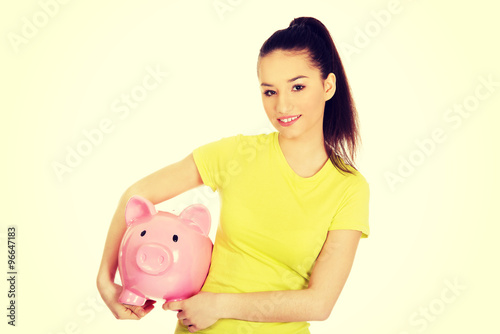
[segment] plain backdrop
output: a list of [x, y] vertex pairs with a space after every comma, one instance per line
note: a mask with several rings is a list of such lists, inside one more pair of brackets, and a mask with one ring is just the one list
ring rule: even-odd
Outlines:
[[[7, 277], [7, 226], [17, 225], [17, 328], [7, 326], [7, 279], [0, 280], [2, 332], [35, 333], [103, 333], [172, 332], [176, 321], [175, 313], [157, 309], [139, 322], [116, 321], [99, 297], [95, 280], [109, 223], [122, 192], [133, 182], [188, 155], [195, 147], [227, 136], [274, 131], [263, 110], [256, 72], [258, 49], [273, 32], [286, 27], [295, 16], [315, 16], [328, 27], [341, 54], [359, 113], [363, 143], [357, 166], [370, 183], [370, 238], [361, 241], [351, 275], [328, 321], [311, 323], [311, 333], [386, 334], [499, 332], [498, 245], [499, 222], [498, 201], [500, 76], [498, 38], [498, 5], [488, 0], [462, 2], [393, 0], [359, 1], [282, 1], [246, 0], [158, 1], [79, 1], [33, 0], [1, 3], [1, 84], [0, 263]], [[217, 195], [205, 186], [161, 204], [157, 208], [178, 213], [183, 207], [196, 202], [206, 204], [213, 214], [212, 239], [217, 225], [219, 205]]]

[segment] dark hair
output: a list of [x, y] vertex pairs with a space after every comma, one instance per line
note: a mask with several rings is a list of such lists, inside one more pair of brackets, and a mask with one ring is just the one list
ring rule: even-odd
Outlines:
[[330, 72], [336, 76], [336, 90], [334, 96], [325, 103], [323, 126], [323, 131], [326, 152], [335, 167], [342, 172], [352, 173], [344, 163], [355, 169], [354, 161], [358, 144], [360, 140], [358, 128], [358, 117], [345, 72], [335, 45], [327, 28], [317, 19], [310, 17], [301, 17], [293, 19], [288, 28], [276, 31], [272, 36], [268, 38], [262, 46], [259, 53], [259, 59], [276, 50], [292, 51], [297, 52], [306, 51], [312, 64], [321, 71], [323, 80], [327, 78]]

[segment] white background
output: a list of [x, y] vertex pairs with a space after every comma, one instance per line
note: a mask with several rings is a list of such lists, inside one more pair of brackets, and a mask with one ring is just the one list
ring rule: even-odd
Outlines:
[[[0, 281], [2, 331], [28, 333], [135, 333], [141, 331], [172, 333], [176, 319], [175, 313], [156, 309], [140, 322], [117, 321], [102, 304], [94, 283], [109, 223], [121, 193], [138, 179], [189, 154], [195, 147], [226, 136], [273, 131], [262, 108], [256, 73], [258, 48], [275, 31], [286, 27], [295, 16], [315, 16], [328, 27], [341, 53], [360, 116], [363, 145], [357, 164], [371, 186], [371, 236], [361, 242], [352, 274], [328, 321], [311, 324], [312, 333], [377, 333], [386, 334], [499, 332], [498, 245], [498, 160], [500, 87], [497, 9], [492, 1], [307, 1], [222, 0], [184, 1], [70, 1], [66, 3], [44, 0], [1, 3], [1, 125], [0, 260], [7, 276], [7, 225], [17, 225], [18, 267], [17, 328], [7, 326], [7, 280]], [[125, 93], [138, 92], [149, 67], [169, 74], [126, 115], [114, 112], [113, 104]], [[53, 164], [65, 164], [70, 151], [83, 147], [87, 133], [108, 118], [112, 127], [71, 169], [58, 176]], [[218, 202], [212, 193], [201, 187], [157, 207], [175, 212], [196, 201], [209, 205], [216, 223]], [[472, 110], [460, 117], [453, 110], [464, 103]], [[404, 173], [404, 177], [391, 186], [387, 174]], [[442, 131], [444, 140], [429, 145], [434, 131]], [[489, 92], [480, 78], [494, 82]], [[216, 3], [228, 5], [224, 13], [214, 7]], [[425, 153], [416, 142], [427, 143]], [[480, 91], [482, 99], [473, 98]]]

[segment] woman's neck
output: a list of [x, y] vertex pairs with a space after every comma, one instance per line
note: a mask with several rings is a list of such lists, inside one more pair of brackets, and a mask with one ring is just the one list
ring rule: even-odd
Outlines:
[[278, 136], [278, 141], [282, 152], [291, 168], [299, 175], [305, 177], [310, 177], [320, 170], [328, 159], [324, 144], [324, 138], [322, 132], [319, 135], [313, 136], [290, 138], [286, 138], [280, 134]]

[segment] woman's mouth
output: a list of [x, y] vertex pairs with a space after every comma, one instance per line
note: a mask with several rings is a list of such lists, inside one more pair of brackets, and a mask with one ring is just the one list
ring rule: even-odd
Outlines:
[[277, 119], [280, 125], [285, 127], [290, 126], [296, 122], [301, 116], [302, 115], [296, 115], [292, 116], [279, 118]]

